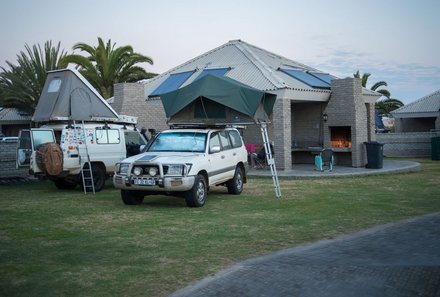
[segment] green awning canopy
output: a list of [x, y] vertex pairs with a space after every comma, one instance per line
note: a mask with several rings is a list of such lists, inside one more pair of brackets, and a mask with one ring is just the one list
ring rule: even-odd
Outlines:
[[177, 123], [224, 124], [255, 123], [259, 121], [269, 121], [269, 116], [271, 115], [276, 98], [276, 95], [253, 88], [227, 77], [212, 75], [206, 75], [206, 76], [184, 87], [171, 92], [160, 95], [169, 124]]

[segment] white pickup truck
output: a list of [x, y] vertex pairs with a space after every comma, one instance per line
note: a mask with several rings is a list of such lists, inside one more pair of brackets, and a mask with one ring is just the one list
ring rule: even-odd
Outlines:
[[225, 185], [230, 194], [240, 194], [246, 181], [247, 161], [247, 152], [238, 130], [230, 128], [214, 129], [172, 129], [161, 132], [150, 142], [144, 152], [126, 159], [116, 164], [115, 173], [113, 177], [114, 186], [121, 190], [121, 197], [124, 203], [130, 205], [142, 203], [145, 195], [162, 194], [172, 194], [185, 197], [187, 206], [192, 207], [200, 207], [205, 204], [208, 190], [210, 186]]

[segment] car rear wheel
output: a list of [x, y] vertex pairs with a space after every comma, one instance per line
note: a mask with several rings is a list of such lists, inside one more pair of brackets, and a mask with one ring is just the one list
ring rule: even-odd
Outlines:
[[193, 185], [192, 189], [188, 191], [185, 193], [185, 197], [186, 203], [188, 207], [201, 207], [205, 204], [207, 196], [208, 187], [207, 186], [207, 182], [205, 178], [202, 174], [198, 174], [195, 179], [194, 185]]
[[143, 193], [139, 191], [135, 191], [121, 190], [121, 197], [124, 204], [129, 205], [137, 205], [142, 203], [144, 199], [144, 197]]
[[[101, 166], [97, 164], [92, 164], [91, 169], [92, 167], [92, 172], [94, 187], [95, 192], [97, 192], [101, 191], [104, 187], [106, 180], [106, 178], [105, 169]], [[86, 190], [88, 192], [92, 191], [90, 180], [90, 173], [88, 169], [88, 165], [86, 164], [83, 171], [86, 184], [87, 185]], [[80, 180], [81, 188], [84, 188], [82, 179], [80, 176]]]
[[235, 171], [234, 177], [226, 183], [227, 189], [228, 189], [228, 193], [231, 194], [240, 195], [243, 190], [244, 182], [243, 169], [239, 166], [238, 165]]
[[64, 190], [69, 190], [74, 189], [77, 185], [77, 183], [72, 182], [64, 180], [66, 179], [57, 179], [53, 180], [54, 183], [57, 189]]

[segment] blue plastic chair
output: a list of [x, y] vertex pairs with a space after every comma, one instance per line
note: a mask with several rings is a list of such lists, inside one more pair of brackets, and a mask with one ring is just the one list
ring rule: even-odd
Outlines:
[[325, 166], [326, 167], [328, 171], [332, 171], [334, 161], [333, 150], [331, 149], [323, 149], [320, 153], [319, 155], [315, 156], [315, 169], [320, 171], [324, 171]]

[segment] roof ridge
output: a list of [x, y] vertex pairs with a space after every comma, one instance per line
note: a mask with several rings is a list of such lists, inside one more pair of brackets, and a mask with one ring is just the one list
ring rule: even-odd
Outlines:
[[322, 72], [322, 71], [304, 64], [288, 58], [283, 56], [267, 50], [262, 48], [243, 41], [241, 40], [234, 40], [229, 42], [241, 42], [241, 43], [254, 48], [262, 51], [279, 58], [283, 60], [285, 60], [297, 65], [290, 65], [282, 64], [286, 66], [299, 67], [306, 69], [308, 71], [313, 71]]
[[229, 42], [226, 43], [221, 45], [213, 49], [199, 55], [194, 58], [187, 61], [179, 65], [172, 68], [167, 71], [160, 74], [152, 78], [145, 80], [139, 81], [142, 83], [148, 83], [167, 75], [170, 73], [174, 72], [174, 71], [184, 67], [189, 64], [204, 57], [229, 45], [231, 43]]
[[238, 50], [243, 53], [246, 58], [252, 63], [273, 86], [277, 88], [286, 88], [285, 83], [283, 83], [281, 79], [268, 67], [249, 47], [250, 45], [240, 40], [237, 41], [230, 41], [231, 44], [234, 43]]

